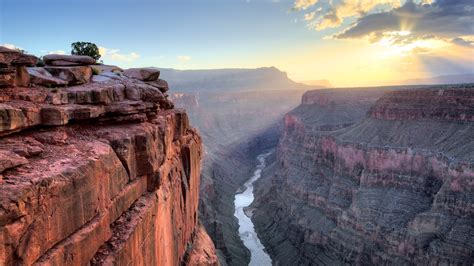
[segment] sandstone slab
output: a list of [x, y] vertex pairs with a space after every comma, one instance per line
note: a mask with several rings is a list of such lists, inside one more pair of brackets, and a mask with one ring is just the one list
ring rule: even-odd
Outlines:
[[88, 83], [92, 76], [92, 69], [88, 66], [65, 66], [61, 67], [57, 66], [48, 66], [44, 68], [55, 77], [62, 80], [66, 81], [70, 85], [81, 84]]
[[15, 85], [16, 71], [14, 68], [0, 68], [0, 87], [12, 87]]
[[106, 72], [111, 72], [115, 73], [122, 72], [123, 70], [123, 69], [117, 66], [113, 65], [105, 65], [100, 64], [96, 65], [91, 65], [92, 69], [93, 69], [94, 73], [96, 73], [100, 74]]
[[16, 154], [16, 153], [6, 150], [0, 150], [0, 174], [6, 170], [12, 168], [28, 163], [28, 160], [25, 158]]
[[160, 70], [156, 68], [148, 67], [150, 68], [132, 68], [124, 70], [123, 74], [128, 77], [131, 78], [137, 79], [143, 81], [155, 81], [159, 78], [160, 74]]
[[30, 84], [30, 75], [29, 75], [27, 70], [26, 67], [22, 66], [18, 66], [16, 70], [15, 83], [16, 86], [23, 87], [28, 87]]
[[37, 61], [37, 57], [31, 55], [25, 54], [19, 51], [0, 46], [0, 65], [3, 65], [3, 67], [10, 66], [8, 65], [15, 66], [30, 66], [35, 65]]
[[96, 63], [95, 59], [89, 56], [77, 55], [70, 55], [50, 54], [52, 55], [47, 55], [43, 57], [44, 62], [48, 65], [55, 66], [76, 66], [91, 65]]
[[164, 93], [168, 91], [169, 90], [169, 86], [167, 81], [161, 79], [157, 79], [159, 80], [146, 82], [148, 84], [153, 86], [157, 88], [162, 92]]
[[0, 104], [0, 133], [4, 132], [5, 131], [12, 131], [17, 130], [23, 128], [27, 125], [27, 121], [21, 109], [12, 107], [12, 106], [4, 104]]

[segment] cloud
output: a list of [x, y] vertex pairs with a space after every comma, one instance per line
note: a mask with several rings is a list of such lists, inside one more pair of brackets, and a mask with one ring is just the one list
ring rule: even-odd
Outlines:
[[180, 62], [185, 63], [191, 60], [192, 58], [190, 56], [184, 55], [180, 55], [178, 56], [177, 57], [177, 58]]
[[319, 1], [317, 0], [296, 0], [294, 5], [294, 9], [299, 10], [303, 10], [314, 5]]
[[409, 31], [411, 39], [412, 37], [420, 38], [428, 36], [435, 38], [449, 39], [456, 38], [463, 35], [474, 35], [474, 17], [473, 13], [474, 7], [474, 1], [470, 0], [458, 0], [454, 1], [448, 0], [439, 0], [430, 4], [422, 3], [416, 3], [409, 1], [399, 8], [395, 8], [389, 11], [365, 15], [361, 17], [351, 26], [335, 36], [340, 39], [357, 38], [382, 36], [384, 32], [397, 31]]
[[133, 52], [126, 54], [122, 53], [121, 54], [119, 49], [114, 49], [102, 47], [100, 45], [99, 50], [100, 55], [101, 53], [101, 59], [106, 60], [118, 61], [125, 62], [132, 62], [138, 59], [140, 56], [137, 52]]
[[386, 47], [395, 47], [398, 52], [408, 51], [412, 53], [421, 54], [429, 53], [430, 49], [439, 48], [448, 44], [474, 48], [474, 0], [375, 0], [371, 1], [361, 0], [339, 0], [314, 1], [301, 1], [295, 0], [295, 5], [302, 5], [306, 10], [303, 16], [309, 27], [319, 31], [331, 28], [340, 29], [338, 33], [325, 38], [340, 39], [364, 39], [372, 43], [376, 43]]
[[18, 50], [22, 50], [24, 49], [13, 44], [7, 43], [2, 43], [4, 44], [0, 44], [0, 46], [1, 46], [11, 49]]
[[63, 50], [55, 50], [53, 51], [49, 51], [48, 54], [59, 54], [63, 55], [67, 53]]
[[[347, 18], [360, 17], [368, 13], [375, 10], [388, 10], [392, 8], [401, 6], [401, 0], [373, 0], [369, 1], [365, 0], [337, 1], [329, 1], [329, 3], [315, 0], [296, 0], [294, 5], [296, 10], [303, 10], [312, 7], [317, 8], [317, 15], [313, 16], [309, 25], [317, 30], [323, 30], [329, 28], [333, 28], [341, 26]], [[307, 13], [304, 17], [311, 16], [312, 13]]]
[[461, 46], [470, 47], [474, 47], [474, 37], [457, 37], [453, 39], [452, 38], [451, 42], [457, 45]]

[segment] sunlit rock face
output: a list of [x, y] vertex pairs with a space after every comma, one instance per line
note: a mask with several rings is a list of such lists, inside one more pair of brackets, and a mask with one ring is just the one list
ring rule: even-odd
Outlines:
[[[457, 264], [468, 265], [473, 263], [474, 243], [472, 236], [474, 229], [474, 167], [474, 125], [472, 121], [474, 106], [474, 85], [463, 85], [387, 90], [381, 95], [376, 91], [370, 105], [360, 102], [358, 96], [351, 101], [344, 90], [334, 90], [322, 92], [312, 92], [313, 99], [303, 98], [303, 104], [285, 117], [285, 126], [273, 164], [264, 170], [262, 178], [257, 185], [254, 219], [259, 235], [274, 261], [281, 265], [353, 263], [360, 264]], [[338, 98], [347, 98], [343, 105], [339, 104]], [[353, 89], [354, 94], [363, 93]]]
[[186, 111], [173, 108], [171, 103], [160, 89], [137, 79], [111, 72], [107, 74], [110, 78], [102, 82], [87, 83], [77, 86], [50, 89], [36, 85], [28, 88], [11, 87], [0, 90], [0, 265], [178, 265], [182, 262], [196, 261], [210, 265], [218, 264], [213, 244], [198, 222], [198, 211], [202, 145], [201, 136], [190, 126]]

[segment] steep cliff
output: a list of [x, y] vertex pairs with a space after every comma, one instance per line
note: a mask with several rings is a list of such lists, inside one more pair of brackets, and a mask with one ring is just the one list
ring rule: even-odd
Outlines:
[[[274, 162], [264, 172], [264, 177], [257, 186], [254, 219], [260, 237], [275, 261], [281, 265], [338, 264], [344, 263], [367, 264], [451, 264], [472, 265], [474, 256], [474, 160], [474, 85], [463, 85], [394, 90], [387, 88], [382, 97], [375, 102], [381, 95], [377, 90], [363, 97], [348, 97], [348, 92], [343, 90], [328, 90], [324, 92], [312, 92], [313, 100], [304, 99], [302, 105], [285, 117], [285, 127]], [[354, 90], [353, 94], [366, 93]]]
[[171, 97], [177, 106], [186, 108], [194, 125], [199, 128], [205, 148], [203, 160], [200, 204], [199, 209], [202, 221], [221, 255], [222, 260], [230, 265], [247, 265], [250, 260], [250, 253], [243, 244], [239, 236], [237, 220], [234, 216], [234, 196], [239, 187], [252, 176], [256, 163], [256, 157], [263, 150], [276, 147], [281, 129], [283, 115], [297, 105], [303, 91], [295, 91], [290, 93], [286, 90], [280, 91], [214, 92], [210, 93], [180, 93], [172, 94]]
[[45, 79], [67, 83], [70, 71], [79, 71], [84, 78], [81, 85], [59, 87], [51, 89], [32, 83], [30, 87], [13, 87], [0, 89], [0, 175], [0, 265], [177, 265], [181, 263], [218, 265], [213, 243], [198, 222], [198, 210], [202, 145], [200, 135], [189, 124], [186, 111], [173, 108], [173, 103], [167, 100], [165, 82], [158, 79], [159, 71], [152, 69], [137, 69], [91, 77], [90, 65], [79, 67], [60, 66], [61, 74], [42, 74]]

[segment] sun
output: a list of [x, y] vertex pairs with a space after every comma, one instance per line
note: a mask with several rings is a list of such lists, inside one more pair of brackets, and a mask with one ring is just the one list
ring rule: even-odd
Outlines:
[[381, 48], [381, 57], [404, 57], [412, 55], [428, 54], [433, 52], [442, 48], [446, 45], [445, 41], [437, 39], [413, 36], [410, 31], [392, 31], [388, 32], [384, 32], [379, 40], [373, 44]]

